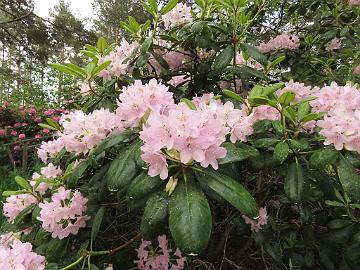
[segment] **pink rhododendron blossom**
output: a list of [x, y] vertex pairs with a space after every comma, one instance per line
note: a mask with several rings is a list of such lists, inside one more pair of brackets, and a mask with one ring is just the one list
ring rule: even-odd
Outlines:
[[311, 106], [313, 107], [313, 111], [318, 113], [322, 112], [326, 113], [323, 120], [317, 121], [317, 125], [321, 128], [320, 134], [326, 138], [324, 142], [325, 145], [333, 144], [336, 149], [339, 150], [346, 148], [347, 150], [360, 152], [360, 105], [360, 92], [357, 87], [350, 85], [340, 86], [333, 82], [329, 86], [325, 86], [314, 94], [319, 98], [311, 102]]
[[50, 133], [50, 129], [46, 128], [45, 128], [41, 131], [46, 134]]
[[20, 194], [18, 195], [12, 195], [7, 198], [3, 206], [3, 210], [4, 214], [8, 219], [10, 222], [15, 220], [15, 219], [19, 213], [27, 207], [33, 204], [38, 202], [36, 198], [33, 195], [29, 194]]
[[342, 45], [340, 39], [336, 38], [333, 38], [326, 46], [326, 50], [328, 51], [332, 51], [340, 49]]
[[186, 262], [186, 257], [183, 257], [181, 251], [177, 248], [175, 252], [172, 255], [172, 250], [168, 246], [168, 241], [165, 234], [161, 236], [158, 236], [158, 249], [156, 249], [156, 252], [151, 252], [152, 247], [152, 243], [149, 241], [145, 241], [143, 239], [137, 251], [138, 259], [140, 259], [134, 262], [137, 264], [138, 269], [143, 270], [149, 270], [153, 269], [160, 270], [180, 270], [184, 268], [185, 260]]
[[360, 65], [358, 65], [354, 70], [355, 75], [356, 74], [359, 74], [360, 76]]
[[10, 135], [15, 136], [19, 135], [18, 134], [17, 132], [13, 130], [13, 131], [10, 132]]
[[71, 234], [76, 235], [80, 228], [84, 228], [86, 226], [86, 222], [89, 218], [88, 216], [84, 215], [87, 209], [86, 205], [87, 199], [82, 196], [80, 192], [76, 191], [74, 193], [69, 190], [65, 190], [65, 187], [60, 187], [57, 192], [53, 194], [50, 202], [46, 201], [44, 203], [40, 203], [39, 206], [41, 210], [38, 218], [42, 223], [43, 229], [47, 231], [52, 233], [52, 237], [62, 239], [70, 235]]
[[4, 101], [3, 104], [4, 107], [8, 107], [10, 104], [10, 102], [6, 101]]
[[273, 107], [266, 105], [260, 105], [262, 106], [255, 107], [253, 110], [252, 117], [253, 115], [253, 121], [264, 120], [268, 119], [269, 120], [279, 120], [280, 118], [280, 113]]
[[122, 89], [122, 92], [119, 97], [118, 107], [116, 111], [117, 116], [123, 121], [125, 127], [135, 127], [139, 126], [140, 120], [145, 114], [149, 110], [161, 114], [165, 113], [174, 105], [173, 94], [168, 91], [168, 87], [161, 84], [157, 83], [156, 79], [151, 79], [148, 84], [144, 84], [139, 80], [136, 81], [131, 85]]
[[111, 73], [107, 70], [103, 70], [98, 74], [100, 78], [101, 76], [103, 79], [108, 81], [111, 80], [112, 76], [111, 78]]
[[35, 191], [42, 195], [48, 190], [49, 186], [49, 184], [45, 182], [41, 182], [37, 184], [38, 178], [39, 180], [42, 176], [39, 174], [35, 172], [32, 176], [32, 180], [30, 181], [30, 185], [34, 188], [34, 192]]
[[[174, 70], [179, 68], [185, 63], [188, 58], [188, 57], [185, 53], [176, 51], [156, 50], [157, 53], [162, 56], [169, 66], [170, 70]], [[154, 71], [157, 73], [161, 73], [161, 72], [163, 68], [154, 58], [150, 58], [149, 61], [150, 65], [148, 66], [149, 70]]]
[[360, 5], [360, 0], [349, 0], [349, 4], [352, 5]]
[[27, 136], [23, 133], [19, 134], [18, 138], [19, 136], [19, 139], [25, 139], [26, 137]]
[[290, 81], [286, 83], [284, 88], [277, 91], [276, 93], [279, 98], [284, 92], [291, 91], [295, 93], [295, 97], [294, 101], [296, 102], [311, 96], [313, 90], [314, 92], [315, 90], [316, 89], [312, 90], [313, 89], [309, 86], [305, 86], [303, 83], [295, 82], [292, 80], [290, 80]]
[[24, 243], [19, 240], [15, 237], [8, 234], [1, 236], [0, 247], [0, 269], [7, 270], [43, 270], [45, 267], [45, 257], [39, 255], [32, 251], [32, 245], [29, 243]]
[[191, 21], [192, 19], [191, 12], [191, 8], [185, 4], [181, 3], [178, 3], [171, 11], [161, 17], [164, 23], [165, 28], [168, 29], [172, 27], [177, 25], [184, 24]]
[[49, 109], [43, 112], [43, 114], [47, 116], [50, 116], [54, 114], [55, 110], [53, 109]]
[[251, 59], [245, 60], [244, 55], [243, 57], [242, 51], [240, 54], [239, 51], [236, 55], [236, 64], [239, 65], [243, 65], [251, 67], [258, 70], [262, 69], [262, 65], [256, 61]]
[[58, 133], [58, 138], [52, 141], [43, 142], [37, 152], [42, 161], [46, 162], [49, 156], [52, 157], [58, 153], [64, 148], [69, 152], [73, 152], [77, 154], [86, 154], [100, 143], [109, 133], [119, 132], [123, 130], [122, 123], [114, 113], [112, 113], [107, 109], [99, 109], [101, 110], [96, 110], [89, 114], [85, 114], [83, 111], [75, 111], [68, 114], [63, 114], [59, 122], [64, 127], [63, 131]]
[[260, 52], [265, 53], [280, 49], [295, 49], [299, 48], [300, 44], [299, 36], [295, 35], [291, 35], [291, 36], [285, 33], [282, 34], [272, 39], [271, 39], [266, 43], [261, 43], [257, 48]]
[[25, 107], [22, 105], [21, 105], [17, 108], [20, 110], [24, 110]]
[[187, 79], [188, 81], [187, 76], [183, 75], [179, 76], [177, 76], [173, 77], [169, 82], [168, 80], [168, 84], [175, 86], [179, 86], [178, 85], [183, 83], [187, 81]]
[[20, 127], [21, 125], [21, 123], [15, 123], [14, 126], [16, 128]]
[[257, 232], [258, 232], [263, 228], [261, 227], [267, 224], [268, 217], [267, 214], [266, 207], [259, 209], [259, 215], [257, 219], [255, 220], [248, 217], [244, 215], [242, 217], [245, 221], [245, 223], [251, 226], [251, 230]]
[[55, 116], [51, 118], [53, 119], [52, 120], [55, 122], [59, 122], [61, 118], [60, 116]]
[[7, 133], [6, 129], [0, 129], [0, 136], [5, 136]]
[[82, 96], [86, 96], [90, 93], [92, 89], [94, 89], [96, 85], [95, 84], [94, 82], [89, 83], [88, 81], [85, 81], [81, 84], [80, 91], [82, 95]]
[[111, 79], [111, 75], [119, 76], [124, 75], [129, 72], [131, 71], [131, 67], [130, 67], [127, 59], [130, 55], [137, 48], [139, 44], [137, 42], [129, 43], [124, 39], [123, 39], [120, 44], [119, 46], [115, 47], [115, 48], [110, 54], [110, 55], [100, 58], [98, 63], [99, 65], [104, 62], [109, 61], [110, 59], [111, 63], [107, 69], [102, 71], [101, 76], [102, 77], [107, 79]]
[[35, 138], [38, 139], [42, 138], [42, 135], [41, 134], [37, 134], [36, 133]]
[[64, 148], [64, 144], [60, 137], [59, 138], [52, 141], [44, 142], [42, 142], [40, 148], [38, 148], [37, 153], [38, 157], [45, 163], [47, 162], [48, 158], [49, 157], [53, 157], [58, 153]]
[[36, 108], [33, 107], [31, 108], [27, 111], [31, 114], [35, 114], [36, 112]]
[[62, 170], [58, 167], [54, 166], [53, 163], [49, 163], [46, 167], [41, 168], [41, 173], [44, 177], [49, 179], [58, 177], [59, 176], [62, 174]]

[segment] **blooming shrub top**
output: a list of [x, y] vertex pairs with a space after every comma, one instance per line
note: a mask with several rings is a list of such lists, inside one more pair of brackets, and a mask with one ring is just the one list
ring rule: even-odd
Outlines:
[[[91, 58], [85, 68], [65, 64], [60, 68], [80, 78], [83, 97], [78, 103], [85, 108], [61, 114], [54, 139], [39, 145], [38, 154], [42, 161], [49, 164], [33, 175], [32, 180], [15, 179], [23, 190], [6, 192], [9, 197], [4, 207], [8, 219], [19, 233], [31, 226], [30, 241], [39, 247], [39, 254], [49, 254], [48, 247], [59, 246], [73, 263], [55, 261], [64, 268], [86, 264], [116, 264], [117, 256], [100, 259], [132, 245], [139, 246], [137, 264], [140, 269], [183, 269], [185, 260], [181, 253], [207, 259], [202, 254], [213, 254], [214, 267], [222, 268], [224, 263], [234, 266], [228, 256], [241, 256], [242, 267], [249, 268], [260, 261], [274, 269], [297, 266], [309, 269], [324, 267], [321, 258], [332, 258], [326, 248], [354, 255], [358, 249], [359, 189], [359, 120], [358, 57], [352, 47], [357, 39], [357, 10], [350, 1], [337, 1], [335, 6], [317, 1], [303, 11], [304, 3], [285, 2], [282, 9], [279, 3], [264, 1], [198, 1], [191, 7], [173, 0], [162, 6], [150, 0], [143, 5], [153, 19], [140, 25], [134, 18], [120, 24], [132, 39], [121, 41], [118, 47], [108, 46], [104, 38], [98, 40], [97, 47], [86, 46], [85, 54]], [[273, 19], [281, 32], [285, 29], [289, 34], [263, 33]], [[342, 265], [357, 266], [356, 256], [340, 256]], [[305, 27], [294, 27], [294, 22], [316, 15]], [[169, 235], [177, 248], [173, 254], [164, 235]], [[190, 267], [201, 261], [188, 256], [187, 263]], [[235, 241], [237, 246], [236, 252], [227, 252], [228, 244], [234, 246]], [[157, 238], [159, 248], [153, 247], [150, 240]], [[331, 269], [335, 269], [340, 262], [336, 261]], [[273, 13], [282, 17], [278, 22]], [[147, 240], [136, 243], [140, 237]], [[142, 207], [144, 211], [132, 211]], [[294, 14], [290, 17], [282, 12]]]

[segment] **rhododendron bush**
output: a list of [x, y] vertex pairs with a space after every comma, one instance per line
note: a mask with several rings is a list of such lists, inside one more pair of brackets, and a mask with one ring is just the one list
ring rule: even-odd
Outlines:
[[[38, 145], [37, 154], [44, 165], [28, 179], [16, 177], [20, 190], [5, 191], [4, 214], [9, 222], [4, 225], [2, 239], [0, 264], [12, 269], [246, 269], [357, 269], [360, 265], [359, 247], [360, 243], [359, 216], [360, 200], [360, 105], [358, 36], [360, 12], [355, 1], [287, 1], [238, 0], [210, 1], [199, 0], [191, 5], [172, 0], [164, 4], [151, 0], [143, 4], [151, 19], [140, 25], [131, 15], [128, 22], [121, 22], [126, 38], [113, 45], [100, 38], [95, 46], [89, 45], [82, 51], [89, 61], [85, 67], [54, 64], [54, 69], [73, 75], [81, 81], [80, 91], [82, 98], [75, 110], [63, 112], [57, 121], [47, 123], [56, 131], [51, 139]], [[312, 22], [293, 28], [295, 21], [310, 18]], [[268, 31], [276, 21], [277, 31]], [[323, 19], [330, 22], [323, 31]], [[280, 12], [279, 22], [274, 19]]]

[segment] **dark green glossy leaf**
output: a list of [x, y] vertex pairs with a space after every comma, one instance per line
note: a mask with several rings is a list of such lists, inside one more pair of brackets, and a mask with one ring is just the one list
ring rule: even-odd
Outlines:
[[227, 154], [226, 157], [219, 160], [219, 164], [224, 164], [229, 163], [236, 162], [248, 159], [248, 158], [257, 156], [259, 153], [257, 149], [253, 147], [249, 146], [245, 144], [239, 143], [235, 145], [231, 143], [225, 143], [221, 145], [227, 150]]
[[106, 176], [107, 183], [110, 190], [118, 190], [124, 187], [131, 182], [136, 175], [137, 171], [137, 167], [134, 158], [134, 153], [136, 148], [140, 147], [140, 141], [135, 141], [124, 150], [121, 151], [116, 158], [111, 164]]
[[180, 181], [170, 199], [169, 206], [169, 225], [171, 233], [176, 245], [186, 254], [198, 254], [206, 248], [210, 237], [212, 226], [212, 220], [210, 208], [207, 199], [199, 187], [192, 181], [186, 181]]
[[164, 182], [158, 177], [152, 177], [147, 174], [147, 172], [143, 172], [135, 178], [131, 183], [128, 189], [127, 194], [128, 197], [135, 200], [140, 199], [144, 197], [148, 194], [155, 190], [158, 186], [162, 184]]
[[297, 163], [295, 162], [289, 166], [285, 180], [284, 186], [285, 192], [289, 199], [296, 202], [300, 202], [302, 200], [305, 183], [302, 167]]
[[265, 55], [264, 55], [260, 52], [254, 47], [248, 44], [242, 43], [241, 42], [240, 47], [245, 53], [258, 62], [263, 65], [266, 65], [267, 63], [267, 59]]
[[234, 47], [230, 45], [224, 49], [215, 59], [212, 65], [212, 70], [222, 70], [228, 66], [233, 58], [234, 53], [233, 48]]
[[94, 243], [95, 240], [99, 231], [103, 218], [103, 217], [105, 213], [105, 207], [103, 206], [101, 207], [100, 207], [94, 218], [92, 225], [91, 232], [91, 241]]
[[340, 157], [337, 166], [337, 171], [341, 184], [345, 191], [353, 201], [359, 201], [360, 199], [360, 177], [356, 172], [353, 166], [345, 159], [343, 155], [340, 154]]
[[279, 142], [275, 147], [273, 155], [274, 160], [275, 160], [281, 164], [287, 159], [289, 152], [289, 145], [285, 142]]
[[335, 164], [334, 163], [337, 161], [338, 157], [339, 156], [337, 151], [329, 149], [321, 149], [312, 154], [309, 160], [309, 165], [311, 168], [318, 169], [322, 169], [329, 165]]
[[216, 192], [227, 201], [235, 207], [242, 213], [250, 217], [254, 217], [258, 215], [258, 207], [256, 202], [252, 195], [239, 183], [233, 179], [225, 175], [219, 173], [210, 169], [206, 169], [201, 172], [208, 177], [200, 178], [203, 182]]
[[166, 218], [168, 214], [168, 197], [165, 192], [162, 191], [151, 196], [146, 203], [146, 206], [142, 218], [140, 228], [141, 233], [148, 238], [152, 238], [159, 234], [162, 228], [166, 222]]

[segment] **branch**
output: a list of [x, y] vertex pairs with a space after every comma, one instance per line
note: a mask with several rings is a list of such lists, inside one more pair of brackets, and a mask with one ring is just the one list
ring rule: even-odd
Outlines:
[[32, 10], [25, 14], [21, 16], [8, 21], [2, 22], [0, 22], [0, 25], [2, 25], [15, 22], [20, 21], [33, 14], [33, 8]]

